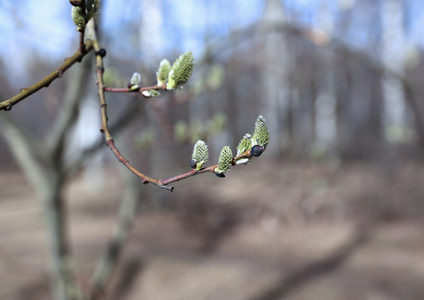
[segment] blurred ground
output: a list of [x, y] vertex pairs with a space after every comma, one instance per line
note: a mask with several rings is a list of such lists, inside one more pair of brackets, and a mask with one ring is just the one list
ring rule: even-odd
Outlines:
[[[422, 163], [410, 163], [387, 166], [368, 164], [343, 165], [319, 163], [293, 163], [268, 166], [254, 161], [246, 167], [234, 168], [224, 181], [212, 175], [203, 175], [175, 184], [175, 192], [171, 193], [147, 186], [150, 191], [154, 190], [138, 215], [117, 276], [111, 287], [112, 299], [186, 300], [203, 299], [261, 300], [274, 299], [306, 300], [313, 299], [359, 299], [363, 300], [396, 299], [424, 299], [424, 219], [424, 175]], [[44, 228], [40, 207], [24, 177], [19, 174], [8, 173], [0, 175], [0, 299], [49, 299]], [[65, 194], [69, 200], [71, 231], [79, 281], [85, 286], [111, 231], [122, 190], [119, 175], [109, 171], [107, 185], [96, 193], [80, 177], [69, 184]], [[160, 196], [158, 201], [152, 194]]]

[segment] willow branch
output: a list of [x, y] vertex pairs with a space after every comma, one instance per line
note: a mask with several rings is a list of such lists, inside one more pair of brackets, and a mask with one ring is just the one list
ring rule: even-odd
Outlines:
[[[95, 37], [95, 33], [93, 33], [94, 40], [93, 41], [93, 46], [95, 51], [96, 57], [96, 71], [98, 87], [98, 93], [100, 102], [102, 122], [102, 126], [100, 130], [104, 135], [106, 144], [111, 150], [115, 155], [119, 161], [123, 164], [132, 172], [141, 179], [144, 184], [150, 183], [162, 188], [173, 191], [174, 187], [165, 186], [161, 184], [159, 180], [151, 178], [145, 175], [139, 171], [122, 155], [116, 146], [108, 128], [107, 105], [105, 98], [103, 75], [104, 70], [103, 59], [104, 54], [105, 50], [101, 49], [97, 40]], [[87, 26], [94, 26], [94, 23], [88, 23]]]
[[85, 52], [78, 51], [70, 57], [66, 58], [64, 63], [58, 67], [58, 68], [43, 79], [31, 86], [26, 88], [21, 89], [21, 92], [9, 99], [0, 102], [0, 110], [10, 111], [12, 107], [18, 103], [41, 89], [50, 85], [54, 80], [63, 76], [64, 72], [77, 62], [80, 62], [83, 57], [91, 50], [93, 49], [93, 45], [91, 41], [87, 41], [85, 45]]
[[[105, 92], [122, 93], [142, 93], [143, 91], [156, 90], [166, 90], [166, 85], [152, 85], [154, 86], [145, 87], [139, 88], [141, 89], [120, 88], [113, 88], [104, 86], [103, 89]], [[143, 95], [144, 97], [149, 98], [151, 97], [147, 97]]]
[[90, 81], [91, 76], [92, 64], [92, 60], [84, 60], [79, 67], [70, 71], [70, 76], [63, 100], [63, 107], [58, 113], [55, 121], [48, 135], [47, 144], [49, 148], [49, 152], [56, 164], [58, 164], [62, 155], [62, 152], [64, 148], [68, 130], [75, 122], [78, 116], [78, 109], [82, 99], [86, 93], [87, 87]]
[[[185, 173], [166, 179], [159, 180], [162, 185], [166, 185], [179, 181], [183, 180], [196, 175], [207, 173], [215, 173], [215, 170], [218, 166], [218, 164], [215, 164], [197, 171], [194, 169], [186, 173]], [[239, 155], [233, 158], [232, 163], [233, 166], [235, 166], [237, 161], [244, 158], [252, 158], [251, 150], [246, 151], [246, 152]]]
[[[67, 177], [70, 173], [74, 172], [80, 168], [82, 163], [86, 160], [104, 145], [103, 137], [99, 136], [91, 145], [86, 148], [80, 153], [71, 161], [67, 163], [63, 169], [63, 176]], [[124, 111], [118, 118], [114, 120], [110, 127], [110, 132], [113, 134], [118, 133], [130, 123], [138, 114], [145, 107], [143, 102], [132, 102], [132, 105], [128, 106]]]

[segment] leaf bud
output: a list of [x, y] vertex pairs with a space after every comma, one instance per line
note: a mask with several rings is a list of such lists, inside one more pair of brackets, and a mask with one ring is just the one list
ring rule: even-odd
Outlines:
[[160, 64], [159, 67], [158, 71], [156, 72], [157, 84], [159, 86], [163, 86], [167, 82], [170, 70], [171, 70], [171, 66], [169, 61], [167, 59], [163, 59]]
[[128, 85], [128, 88], [131, 90], [136, 90], [140, 88], [141, 80], [141, 76], [138, 72], [134, 72], [132, 76]]
[[154, 89], [152, 89], [148, 90], [142, 91], [142, 95], [148, 98], [152, 98], [156, 97], [160, 95], [160, 92]]

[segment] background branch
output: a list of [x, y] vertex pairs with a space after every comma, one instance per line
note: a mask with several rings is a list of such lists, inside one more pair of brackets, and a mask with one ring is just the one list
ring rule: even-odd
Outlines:
[[44, 87], [48, 87], [52, 81], [58, 78], [62, 77], [64, 72], [77, 62], [81, 61], [84, 56], [93, 49], [92, 41], [87, 40], [85, 47], [85, 52], [78, 51], [70, 57], [65, 59], [65, 62], [61, 65], [58, 68], [43, 79], [42, 80], [27, 88], [23, 88], [20, 93], [16, 95], [9, 99], [0, 102], [0, 110], [4, 110], [8, 111], [15, 105], [39, 90]]
[[49, 152], [57, 166], [60, 164], [59, 158], [60, 160], [66, 142], [67, 134], [77, 118], [80, 105], [84, 95], [86, 95], [88, 83], [90, 83], [90, 77], [92, 65], [92, 60], [87, 59], [82, 62], [80, 67], [72, 71], [73, 72], [71, 79], [68, 83], [63, 101], [63, 106], [58, 113], [58, 115], [47, 137], [47, 144], [49, 148]]
[[48, 153], [44, 153], [40, 145], [37, 141], [27, 134], [15, 123], [10, 115], [4, 113], [0, 115], [0, 122], [3, 126], [1, 132], [5, 139], [8, 143], [12, 154], [32, 183], [35, 188], [38, 189], [45, 185], [44, 178], [45, 172], [42, 167], [47, 161], [47, 157]]

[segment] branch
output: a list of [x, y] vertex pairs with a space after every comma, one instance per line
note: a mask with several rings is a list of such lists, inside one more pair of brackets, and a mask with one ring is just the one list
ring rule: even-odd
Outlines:
[[162, 185], [159, 180], [151, 178], [145, 175], [136, 169], [120, 152], [115, 145], [114, 141], [111, 135], [108, 127], [107, 106], [105, 98], [104, 87], [105, 89], [103, 78], [104, 67], [103, 62], [103, 58], [105, 54], [105, 50], [100, 48], [99, 44], [96, 38], [95, 29], [95, 25], [93, 19], [87, 24], [87, 28], [93, 36], [93, 46], [95, 51], [96, 59], [96, 71], [98, 86], [98, 93], [100, 102], [102, 121], [102, 126], [100, 130], [104, 135], [106, 144], [111, 150], [115, 155], [119, 161], [123, 164], [132, 172], [140, 178], [144, 184], [150, 183], [162, 188], [173, 191], [173, 186], [170, 187]]
[[29, 179], [39, 191], [43, 188], [45, 181], [45, 171], [43, 167], [47, 160], [43, 151], [37, 141], [27, 134], [11, 119], [10, 115], [4, 114], [0, 116], [0, 122], [3, 126], [3, 130], [1, 132], [8, 143], [13, 155], [21, 167], [29, 177]]
[[[212, 173], [216, 174], [215, 170], [218, 166], [218, 164], [215, 164], [197, 171], [194, 169], [186, 173], [181, 174], [167, 179], [161, 180], [159, 180], [161, 184], [166, 185], [168, 185], [175, 182], [197, 175], [207, 173]], [[249, 150], [237, 156], [232, 159], [232, 165], [235, 166], [238, 160], [248, 158], [248, 159], [252, 158], [251, 150]]]
[[44, 87], [48, 87], [54, 80], [63, 76], [64, 72], [74, 64], [81, 61], [81, 60], [89, 51], [93, 49], [93, 43], [88, 40], [85, 45], [85, 52], [77, 51], [75, 54], [68, 58], [66, 58], [64, 63], [46, 77], [40, 81], [29, 87], [21, 89], [21, 92], [9, 99], [0, 102], [0, 110], [10, 111], [12, 107], [18, 103]]
[[[63, 176], [67, 177], [71, 173], [75, 171], [80, 168], [81, 164], [97, 151], [101, 147], [104, 145], [103, 139], [100, 135], [92, 144], [85, 149], [74, 158], [71, 162], [67, 163], [63, 170]], [[124, 128], [137, 116], [141, 109], [145, 107], [143, 102], [134, 101], [131, 106], [130, 104], [121, 115], [112, 123], [110, 127], [110, 131], [114, 134], [120, 132]]]
[[62, 152], [64, 148], [67, 135], [66, 135], [72, 124], [74, 124], [77, 118], [79, 105], [83, 97], [86, 93], [87, 86], [90, 81], [91, 75], [90, 69], [92, 65], [91, 60], [84, 60], [79, 68], [77, 68], [71, 72], [67, 87], [63, 101], [63, 106], [58, 113], [55, 121], [47, 137], [47, 144], [49, 148], [49, 152], [56, 164], [60, 163], [59, 160], [62, 156]]
[[[152, 85], [154, 86], [147, 87], [143, 87], [139, 89], [135, 89], [135, 90], [128, 88], [113, 88], [104, 86], [103, 89], [105, 92], [122, 93], [128, 93], [135, 92], [142, 93], [143, 91], [156, 90], [166, 90], [166, 85]], [[151, 97], [148, 97], [143, 94], [144, 97], [149, 98]]]

